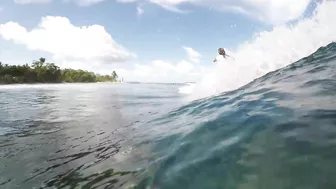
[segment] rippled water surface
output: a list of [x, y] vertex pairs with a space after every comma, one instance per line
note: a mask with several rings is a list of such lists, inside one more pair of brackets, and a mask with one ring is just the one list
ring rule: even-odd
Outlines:
[[136, 172], [147, 159], [143, 160], [141, 156], [148, 156], [148, 149], [133, 149], [133, 135], [140, 130], [137, 126], [149, 119], [159, 115], [178, 105], [182, 102], [179, 98], [176, 85], [135, 84], [61, 84], [59, 85], [21, 85], [3, 86], [0, 90], [0, 140], [1, 144], [0, 179], [1, 186], [8, 188], [19, 188], [46, 187], [51, 186], [59, 188], [81, 186], [88, 188], [102, 186], [119, 187], [132, 178]]
[[315, 53], [282, 69], [270, 73], [237, 90], [187, 103], [182, 95], [178, 94], [179, 86], [158, 84], [79, 84], [2, 86], [0, 90], [0, 158], [0, 188], [101, 188], [206, 189], [336, 189], [336, 101], [336, 44], [332, 43], [326, 47], [321, 48]]

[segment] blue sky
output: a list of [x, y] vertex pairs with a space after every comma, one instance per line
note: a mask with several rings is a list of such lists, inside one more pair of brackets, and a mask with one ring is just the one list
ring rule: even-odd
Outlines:
[[[128, 80], [139, 80], [149, 81], [153, 79], [157, 81], [169, 81], [169, 75], [176, 74], [171, 78], [172, 82], [179, 80], [192, 80], [197, 78], [203, 68], [214, 64], [211, 60], [216, 56], [217, 48], [222, 47], [234, 50], [238, 45], [247, 40], [251, 39], [252, 35], [258, 32], [272, 29], [275, 25], [279, 25], [299, 19], [302, 15], [308, 15], [314, 7], [309, 5], [310, 0], [288, 1], [264, 0], [264, 3], [254, 4], [255, 0], [207, 0], [131, 0], [135, 2], [124, 3], [113, 0], [53, 0], [1, 0], [0, 5], [0, 25], [0, 49], [0, 60], [5, 63], [14, 64], [23, 64], [43, 56], [63, 67], [81, 68], [103, 73], [109, 73], [115, 69]], [[64, 19], [68, 20], [73, 28], [77, 27], [97, 25], [102, 26], [103, 30], [82, 33], [84, 35], [76, 34], [67, 26]], [[42, 18], [50, 15], [46, 25], [51, 28], [41, 30], [41, 35], [34, 35], [30, 31], [37, 28]], [[26, 29], [24, 34], [16, 32], [22, 28]], [[63, 32], [50, 32], [55, 28]], [[57, 20], [56, 16], [64, 18], [63, 21]], [[114, 41], [106, 38], [105, 34], [109, 35]], [[119, 44], [123, 49], [115, 50]], [[12, 28], [10, 22], [17, 24]], [[74, 40], [78, 35], [83, 37]], [[153, 73], [158, 73], [154, 78]], [[81, 33], [80, 27], [77, 32]], [[79, 41], [84, 44], [78, 45]], [[140, 9], [142, 14], [138, 14]], [[87, 53], [92, 51], [96, 53]]]

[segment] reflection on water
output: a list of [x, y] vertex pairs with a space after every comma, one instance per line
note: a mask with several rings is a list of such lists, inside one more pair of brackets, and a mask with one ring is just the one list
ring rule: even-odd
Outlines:
[[[1, 148], [0, 157], [0, 186], [7, 188], [31, 188], [35, 187], [46, 188], [118, 188], [131, 186], [131, 180], [136, 178], [136, 173], [141, 172], [137, 165], [137, 161], [143, 161], [148, 150], [132, 148], [132, 136], [137, 130], [138, 125], [153, 116], [164, 112], [180, 103], [177, 99], [176, 88], [169, 86], [136, 85], [90, 84], [75, 84], [71, 85], [48, 85], [16, 86], [0, 88], [0, 144]], [[143, 90], [151, 90], [152, 94], [144, 94], [132, 95]], [[140, 156], [137, 157], [127, 155], [131, 152]], [[165, 105], [170, 101], [170, 106]]]

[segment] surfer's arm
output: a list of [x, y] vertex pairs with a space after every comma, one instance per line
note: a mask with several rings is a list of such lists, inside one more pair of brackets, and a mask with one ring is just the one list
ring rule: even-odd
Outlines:
[[233, 57], [228, 55], [227, 53], [224, 58], [228, 57], [232, 57], [230, 58], [235, 59]]

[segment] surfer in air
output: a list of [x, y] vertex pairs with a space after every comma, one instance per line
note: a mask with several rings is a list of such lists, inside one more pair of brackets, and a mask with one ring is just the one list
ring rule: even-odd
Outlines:
[[[227, 55], [224, 49], [225, 48], [219, 48], [218, 50], [218, 54], [224, 58], [227, 59], [225, 58], [230, 57], [228, 54]], [[212, 61], [215, 62], [217, 61], [217, 58], [216, 58]]]

